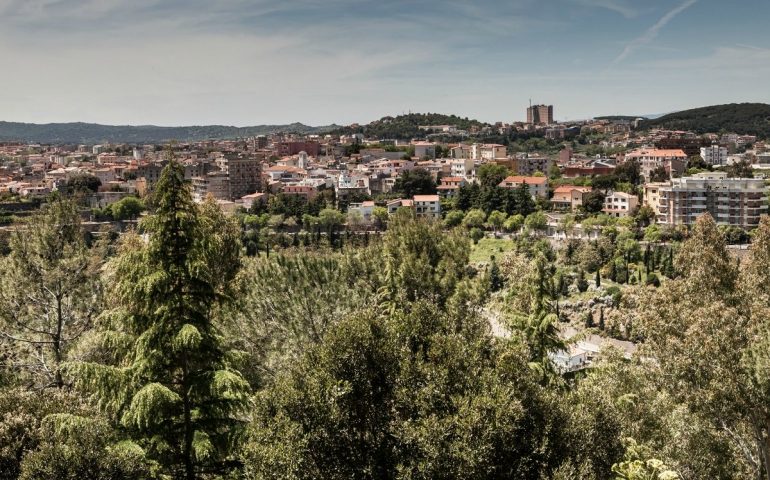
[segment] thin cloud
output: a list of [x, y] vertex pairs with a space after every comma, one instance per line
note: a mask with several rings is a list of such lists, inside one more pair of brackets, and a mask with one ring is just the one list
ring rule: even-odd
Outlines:
[[687, 0], [675, 8], [668, 12], [643, 34], [627, 44], [621, 54], [616, 57], [613, 63], [618, 63], [624, 60], [636, 50], [641, 47], [653, 41], [664, 27], [679, 14], [688, 8], [694, 5], [699, 0]]
[[622, 0], [577, 0], [579, 4], [587, 7], [600, 8], [606, 9], [618, 13], [626, 18], [634, 18], [638, 13], [634, 8], [630, 7], [627, 3]]

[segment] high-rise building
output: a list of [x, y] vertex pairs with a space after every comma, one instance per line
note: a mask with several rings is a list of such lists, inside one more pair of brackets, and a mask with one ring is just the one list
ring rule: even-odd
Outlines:
[[554, 123], [553, 116], [553, 105], [531, 105], [527, 110], [527, 123], [536, 125], [539, 124], [545, 124], [549, 125]]

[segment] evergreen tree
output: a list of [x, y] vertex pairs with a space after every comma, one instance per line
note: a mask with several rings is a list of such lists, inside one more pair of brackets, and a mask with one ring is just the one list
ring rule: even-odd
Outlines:
[[583, 292], [587, 291], [588, 287], [588, 282], [586, 281], [584, 271], [580, 270], [577, 282], [577, 287], [579, 292]]
[[112, 354], [114, 361], [72, 364], [71, 372], [79, 387], [93, 392], [107, 412], [114, 415], [135, 440], [174, 477], [192, 480], [204, 473], [225, 474], [234, 467], [228, 453], [243, 421], [239, 416], [246, 404], [249, 386], [232, 364], [233, 355], [226, 348], [214, 319], [220, 308], [228, 302], [232, 283], [240, 265], [238, 236], [216, 206], [197, 207], [193, 202], [181, 166], [172, 160], [164, 169], [155, 190], [156, 212], [141, 223], [148, 236], [147, 243], [136, 236], [128, 236], [112, 269], [111, 291], [114, 308], [104, 316], [103, 346], [118, 351]]
[[600, 269], [598, 269], [596, 270], [595, 281], [595, 285], [598, 289], [601, 285], [601, 276]]
[[10, 244], [11, 254], [0, 262], [0, 333], [13, 347], [12, 354], [6, 359], [16, 374], [27, 373], [32, 375], [30, 382], [39, 387], [55, 386], [61, 387], [65, 385], [60, 366], [67, 358], [70, 348], [91, 326], [101, 304], [101, 289], [97, 273], [102, 261], [89, 252], [75, 203], [56, 198], [11, 234]]

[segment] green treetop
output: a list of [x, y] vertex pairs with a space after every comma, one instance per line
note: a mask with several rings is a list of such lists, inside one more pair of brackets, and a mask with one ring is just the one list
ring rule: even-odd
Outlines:
[[172, 161], [163, 171], [156, 188], [157, 212], [141, 223], [148, 240], [130, 235], [124, 242], [120, 255], [111, 266], [113, 308], [104, 315], [103, 348], [120, 352], [100, 356], [101, 361], [73, 365], [72, 373], [79, 386], [94, 393], [103, 408], [115, 416], [137, 442], [172, 475], [178, 478], [195, 479], [205, 472], [221, 474], [230, 471], [229, 450], [242, 422], [239, 415], [246, 403], [249, 386], [232, 364], [233, 355], [226, 349], [214, 319], [219, 307], [228, 302], [230, 285], [239, 267], [237, 232], [217, 209], [194, 204], [180, 165]]

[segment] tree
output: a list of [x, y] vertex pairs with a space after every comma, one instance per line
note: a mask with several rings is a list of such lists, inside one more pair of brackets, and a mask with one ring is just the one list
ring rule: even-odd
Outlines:
[[377, 229], [382, 229], [387, 225], [388, 217], [389, 217], [387, 209], [385, 207], [375, 206], [372, 211], [372, 217], [374, 225]]
[[474, 228], [481, 228], [486, 220], [486, 215], [483, 210], [477, 209], [473, 209], [468, 211], [463, 220], [463, 226], [469, 229]]
[[596, 270], [595, 281], [595, 285], [597, 288], [601, 287], [601, 276], [600, 269], [598, 269]]
[[232, 219], [226, 218], [211, 200], [199, 208], [193, 201], [181, 166], [172, 159], [162, 172], [155, 191], [156, 213], [142, 221], [142, 227], [149, 237], [147, 243], [134, 235], [127, 236], [118, 257], [113, 261], [110, 289], [114, 305], [104, 317], [102, 329], [94, 341], [104, 350], [91, 361], [73, 363], [70, 372], [78, 387], [95, 395], [105, 412], [115, 417], [152, 459], [159, 461], [167, 474], [191, 480], [206, 472], [225, 474], [234, 467], [228, 460], [232, 441], [243, 421], [241, 414], [248, 398], [249, 386], [235, 368], [234, 357], [222, 340], [215, 317], [232, 297], [233, 280], [240, 267], [239, 229]]
[[525, 222], [525, 226], [529, 229], [538, 232], [545, 230], [548, 226], [546, 217], [544, 213], [537, 211], [527, 216]]
[[465, 213], [459, 210], [454, 210], [447, 212], [447, 213], [444, 219], [444, 225], [448, 228], [452, 228], [458, 226], [462, 224], [465, 217]]
[[592, 214], [601, 212], [604, 207], [605, 195], [601, 190], [595, 189], [585, 194], [582, 205], [582, 207], [587, 213]]
[[517, 215], [512, 215], [505, 220], [504, 224], [504, 228], [506, 231], [514, 233], [519, 231], [524, 224], [524, 217], [519, 214], [515, 214]]
[[319, 223], [326, 228], [332, 230], [337, 230], [345, 221], [345, 215], [337, 210], [329, 208], [324, 208], [319, 214]]
[[502, 227], [505, 221], [507, 216], [505, 213], [498, 211], [494, 211], [489, 214], [487, 220], [488, 224], [494, 228], [492, 229], [496, 232]]
[[61, 369], [62, 363], [67, 360], [71, 347], [91, 326], [101, 304], [101, 291], [98, 273], [100, 259], [89, 252], [77, 209], [72, 202], [56, 198], [27, 221], [24, 226], [13, 231], [10, 240], [11, 254], [0, 262], [0, 334], [14, 346], [12, 363], [33, 376], [32, 382], [39, 387], [63, 387], [65, 383]]
[[66, 188], [67, 192], [72, 195], [79, 194], [89, 194], [97, 192], [102, 183], [96, 176], [89, 174], [78, 174], [73, 176], [67, 181]]
[[413, 168], [415, 169], [403, 171], [396, 180], [393, 188], [393, 192], [401, 194], [406, 197], [410, 198], [417, 195], [435, 194], [437, 190], [435, 182], [431, 173], [423, 168]]
[[579, 273], [576, 285], [577, 285], [578, 291], [582, 293], [583, 292], [587, 291], [589, 285], [585, 277], [584, 271], [581, 270]]
[[485, 163], [480, 166], [477, 173], [477, 176], [482, 187], [492, 188], [496, 187], [510, 174], [510, 170], [503, 165], [491, 163]]
[[669, 173], [663, 165], [657, 167], [650, 172], [650, 177], [647, 182], [664, 182], [669, 181], [670, 177]]
[[118, 221], [136, 218], [139, 214], [145, 210], [145, 205], [139, 198], [128, 196], [110, 205], [110, 211], [113, 219]]
[[724, 168], [730, 178], [753, 178], [753, 170], [750, 163], [746, 160], [741, 160], [741, 161], [733, 163]]
[[641, 172], [639, 163], [635, 160], [630, 160], [618, 164], [614, 172], [614, 175], [619, 182], [626, 182], [638, 186], [641, 181]]

